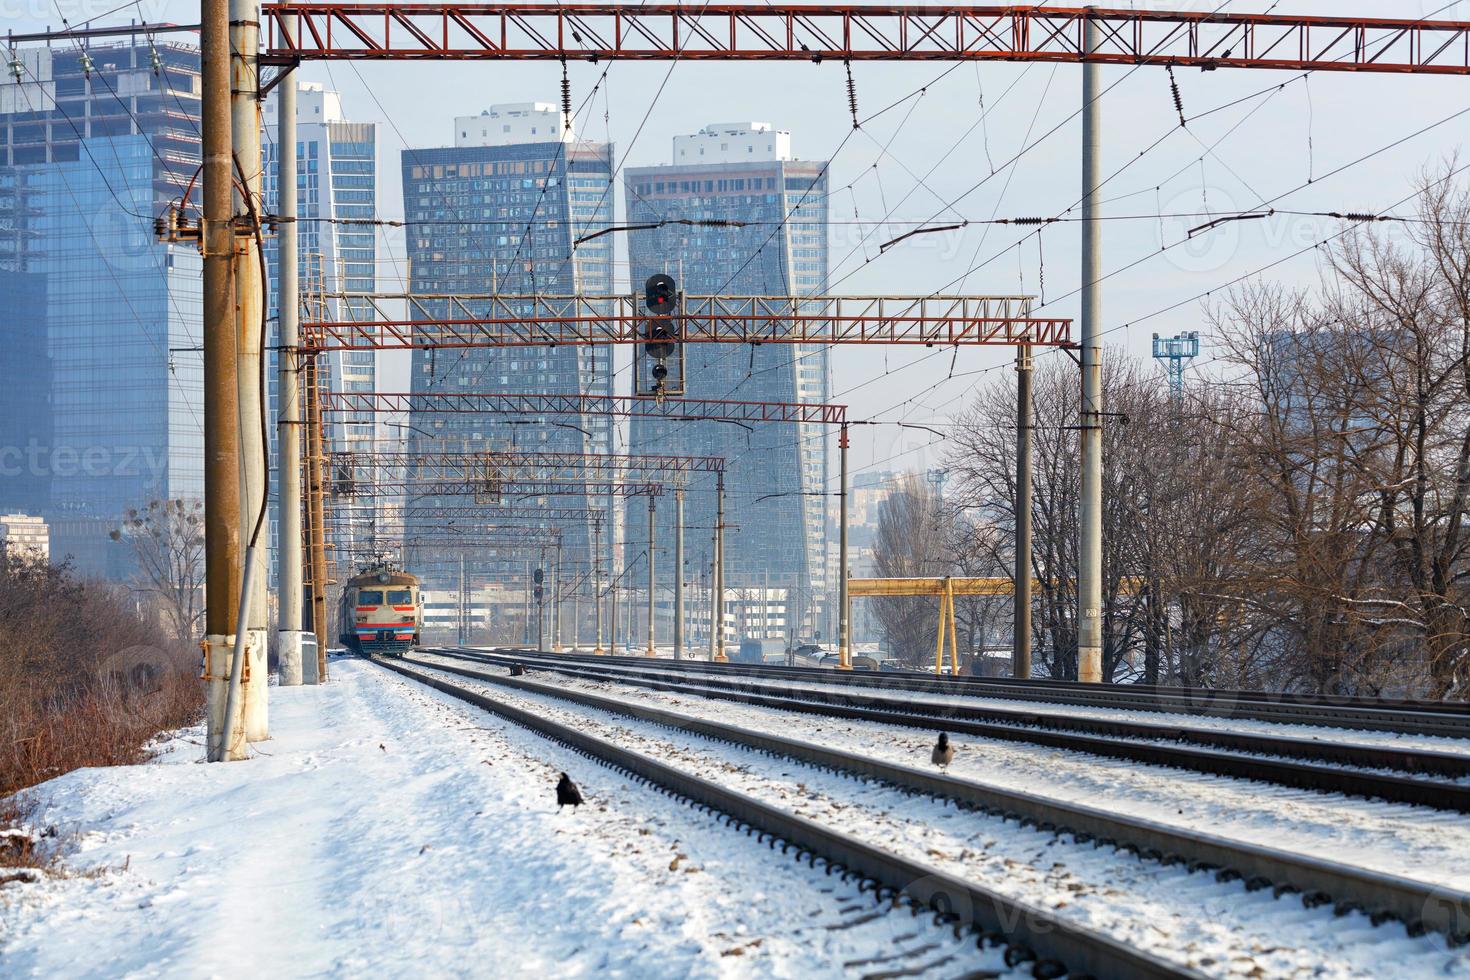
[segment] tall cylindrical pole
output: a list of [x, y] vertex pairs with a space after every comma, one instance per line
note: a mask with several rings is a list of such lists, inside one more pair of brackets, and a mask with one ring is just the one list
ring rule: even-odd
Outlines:
[[526, 562], [523, 583], [523, 615], [522, 646], [529, 646], [531, 629], [531, 594], [532, 587], [530, 562]]
[[1032, 354], [1030, 345], [1021, 345], [1017, 350], [1017, 401], [1016, 480], [1013, 633], [1013, 677], [1025, 679], [1030, 677], [1032, 666], [1032, 446]]
[[684, 639], [684, 559], [683, 555], [684, 537], [684, 490], [682, 486], [675, 491], [675, 518], [674, 585], [674, 620], [673, 655], [676, 660], [682, 660]]
[[849, 547], [848, 543], [849, 521], [849, 479], [848, 460], [849, 438], [848, 428], [844, 423], [839, 430], [839, 553], [837, 574], [839, 579], [838, 600], [838, 633], [839, 667], [848, 671], [852, 668], [849, 609]]
[[[242, 530], [247, 547], [258, 551], [257, 567], [264, 568], [263, 552], [269, 544], [261, 514], [265, 504], [267, 473], [266, 417], [263, 392], [265, 287], [257, 226], [236, 238], [236, 272], [235, 276], [237, 383], [239, 404]], [[236, 187], [235, 214], [258, 217], [263, 210], [261, 192], [261, 119], [258, 84], [260, 0], [230, 0], [231, 88], [231, 121], [233, 164]], [[245, 650], [249, 660], [242, 689], [244, 721], [249, 742], [268, 738], [268, 683], [266, 574], [255, 575], [239, 627], [248, 630]]]
[[206, 610], [207, 744], [210, 761], [244, 757], [243, 738], [225, 731], [231, 655], [237, 626], [242, 566], [234, 261], [232, 151], [230, 113], [230, 49], [228, 0], [203, 0], [201, 7], [202, 91], [202, 284], [206, 530]]
[[[296, 178], [296, 78], [292, 70], [277, 86], [277, 212], [280, 216], [277, 261], [278, 366], [277, 473], [278, 494], [277, 557], [279, 682], [283, 687], [302, 684], [302, 555], [301, 420], [298, 373], [299, 321], [299, 285]], [[282, 29], [288, 42], [293, 35], [289, 17]]]
[[716, 473], [715, 569], [715, 577], [713, 609], [715, 614], [712, 627], [715, 638], [713, 661], [718, 662], [728, 662], [724, 647], [723, 615], [724, 611], [724, 494], [723, 473]]
[[552, 649], [559, 652], [562, 648], [562, 587], [561, 570], [562, 550], [559, 540], [556, 549], [553, 567], [552, 611]]
[[598, 517], [594, 522], [593, 576], [594, 580], [593, 597], [595, 645], [594, 650], [595, 656], [604, 654], [602, 643], [603, 637], [603, 594], [601, 580], [601, 521]]
[[[614, 577], [610, 584], [609, 637], [608, 651], [609, 655], [616, 655], [617, 651], [618, 627], [618, 584], [617, 577]], [[613, 568], [616, 570], [616, 561]]]
[[462, 551], [459, 557], [458, 606], [458, 635], [457, 642], [462, 646], [467, 644], [467, 618], [465, 557]]
[[[1097, 213], [1100, 170], [1101, 104], [1100, 66], [1095, 61], [1083, 64], [1081, 275], [1081, 488], [1078, 592], [1078, 680], [1095, 683], [1102, 681], [1102, 442], [1103, 408], [1101, 384], [1100, 320], [1101, 316], [1101, 231]], [[1089, 11], [1084, 28], [1085, 51], [1093, 52], [1101, 45], [1101, 34], [1097, 21]]]
[[656, 657], [655, 620], [655, 554], [656, 498], [650, 495], [648, 503], [648, 529], [647, 560], [648, 578], [646, 611], [647, 618], [646, 657]]
[[307, 414], [308, 472], [311, 485], [308, 498], [311, 527], [310, 550], [312, 590], [313, 625], [317, 640], [317, 660], [312, 682], [323, 685], [327, 680], [327, 646], [330, 628], [327, 609], [327, 572], [325, 516], [325, 448], [320, 393], [320, 367], [316, 354], [307, 360], [305, 390]]

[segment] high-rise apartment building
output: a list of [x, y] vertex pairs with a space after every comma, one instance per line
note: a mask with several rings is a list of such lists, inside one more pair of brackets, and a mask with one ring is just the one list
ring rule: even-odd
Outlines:
[[[712, 124], [693, 135], [674, 137], [672, 165], [627, 169], [625, 179], [627, 222], [634, 226], [679, 218], [732, 220], [744, 227], [694, 227], [674, 224], [629, 235], [630, 275], [635, 286], [659, 271], [674, 276], [686, 295], [816, 295], [824, 292], [828, 281], [826, 164], [793, 158], [789, 134], [761, 122]], [[726, 534], [725, 582], [728, 589], [786, 588], [793, 597], [788, 619], [801, 640], [823, 631], [829, 586], [828, 429], [797, 423], [763, 424], [750, 430], [718, 422], [691, 422], [638, 418], [632, 422], [629, 450], [726, 457], [726, 522], [737, 526]], [[818, 403], [830, 400], [829, 363], [824, 345], [772, 344], [750, 347], [692, 344], [684, 349], [686, 394], [703, 398]], [[710, 494], [691, 494], [686, 519], [690, 525], [711, 526], [714, 516]], [[696, 534], [685, 541], [691, 577], [709, 561], [709, 544]], [[629, 539], [634, 541], [647, 520], [629, 509]]]
[[[320, 291], [330, 294], [342, 291], [372, 292], [377, 288], [379, 259], [377, 217], [378, 182], [376, 123], [346, 120], [339, 95], [318, 83], [295, 79], [294, 75], [284, 83], [297, 85], [297, 223], [299, 286], [303, 298]], [[340, 392], [376, 390], [380, 352], [373, 350], [325, 352], [319, 359], [325, 389]], [[371, 451], [381, 446], [384, 429], [374, 412], [351, 412], [326, 415], [328, 447], [330, 451]], [[262, 142], [262, 193], [266, 212], [277, 212], [280, 199], [277, 99], [271, 98], [264, 104]], [[279, 238], [267, 238], [270, 369], [268, 373], [269, 419], [278, 418], [277, 319]], [[351, 508], [335, 516], [333, 550], [345, 556], [358, 549], [364, 537], [371, 535], [377, 506]], [[334, 300], [325, 305], [331, 318], [370, 320], [373, 313], [365, 302], [342, 304]], [[270, 548], [275, 550], [279, 479], [272, 475]], [[270, 425], [272, 466], [277, 461], [275, 424]]]
[[153, 218], [182, 197], [200, 165], [200, 56], [196, 46], [140, 37], [130, 42], [18, 49], [0, 81], [0, 217], [0, 310], [4, 335], [19, 342], [7, 350], [8, 386], [0, 461], [18, 462], [24, 471], [23, 500], [5, 501], [47, 518], [53, 556], [72, 556], [79, 571], [119, 578], [132, 571], [130, 554], [108, 536], [126, 510], [159, 498], [200, 498], [203, 490], [201, 259], [194, 245], [161, 245], [153, 239]]
[[[612, 146], [578, 140], [563, 128], [561, 114], [548, 103], [494, 105], [477, 116], [456, 118], [454, 146], [402, 151], [402, 179], [411, 288], [415, 294], [606, 295], [613, 290], [611, 237], [573, 247], [576, 237], [612, 224]], [[516, 348], [412, 351], [413, 392], [498, 392], [612, 394], [612, 347], [564, 345]], [[535, 418], [413, 413], [407, 439], [410, 451], [476, 451], [513, 447], [524, 450], [606, 454], [613, 450], [612, 420], [602, 416]], [[591, 519], [562, 526], [564, 556], [585, 563], [595, 541]], [[518, 507], [551, 506], [608, 512], [610, 501], [575, 493], [518, 501]], [[471, 558], [475, 568], [513, 560], [519, 575], [526, 554], [496, 555], [484, 550]], [[612, 544], [609, 521], [599, 537], [605, 554]], [[464, 505], [473, 498], [440, 499], [440, 503]], [[447, 315], [447, 307], [424, 306], [437, 315]]]

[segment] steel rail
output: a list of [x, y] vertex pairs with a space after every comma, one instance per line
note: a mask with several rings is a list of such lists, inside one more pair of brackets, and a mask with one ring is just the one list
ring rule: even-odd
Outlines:
[[[1470, 738], [1470, 703], [1342, 698], [1191, 688], [1155, 688], [1032, 679], [962, 677], [936, 677], [917, 672], [837, 671], [829, 668], [732, 663], [722, 664], [684, 660], [659, 663], [690, 673], [745, 676], [870, 688], [1147, 711], [1169, 714], [1196, 715], [1458, 738]], [[571, 659], [595, 663], [620, 662], [647, 667], [646, 657], [591, 657], [560, 654]]]
[[723, 813], [728, 824], [781, 841], [782, 854], [795, 847], [798, 859], [808, 857], [813, 866], [821, 859], [828, 869], [870, 881], [879, 900], [904, 900], [934, 911], [954, 926], [957, 934], [966, 927], [991, 936], [1003, 935], [1023, 953], [1006, 959], [1022, 962], [1031, 954], [1053, 958], [1076, 974], [1085, 973], [1100, 977], [1168, 978], [1201, 974], [1130, 947], [1106, 935], [1086, 929], [1043, 908], [1020, 901], [929, 866], [864, 843], [842, 833], [596, 737], [436, 677], [390, 661], [374, 659], [378, 665], [560, 743], [706, 809]]
[[1307, 908], [1331, 902], [1339, 915], [1358, 907], [1372, 916], [1376, 925], [1388, 916], [1405, 923], [1412, 933], [1426, 927], [1449, 935], [1454, 942], [1470, 941], [1470, 892], [1152, 821], [854, 754], [796, 739], [628, 701], [454, 665], [412, 659], [408, 662], [472, 679], [547, 696], [796, 760], [860, 779], [876, 779], [904, 790], [955, 801], [958, 805], [1062, 835], [1071, 835], [1077, 843], [1115, 844], [1141, 858], [1169, 864], [1187, 862], [1191, 870], [1213, 871], [1219, 881], [1244, 880], [1249, 891], [1271, 886], [1277, 895], [1299, 891]]
[[[681, 693], [803, 713], [1034, 744], [1112, 758], [1221, 776], [1453, 811], [1470, 813], [1470, 786], [1293, 761], [1282, 756], [1320, 749], [1319, 759], [1329, 759], [1341, 765], [1363, 765], [1363, 761], [1342, 762], [1344, 748], [1357, 760], [1394, 758], [1395, 750], [1219, 732], [972, 709], [968, 707], [868, 698], [859, 703], [842, 693], [804, 690], [787, 695], [741, 689], [737, 681], [693, 682], [674, 676], [565, 664], [533, 653], [491, 654], [456, 649], [450, 654], [466, 659], [507, 665], [518, 661], [570, 676], [618, 682], [673, 693]], [[1465, 756], [1427, 759], [1422, 764], [1456, 767], [1454, 774], [1464, 775]], [[1066, 723], [1076, 721], [1097, 725], [1112, 736], [1087, 734]], [[1208, 748], [1176, 744], [1187, 739], [1216, 746]]]

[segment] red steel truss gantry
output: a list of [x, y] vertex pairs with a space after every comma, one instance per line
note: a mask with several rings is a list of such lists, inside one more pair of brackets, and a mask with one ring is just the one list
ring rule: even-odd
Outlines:
[[549, 415], [591, 415], [658, 418], [673, 421], [724, 421], [746, 423], [786, 422], [845, 425], [847, 406], [838, 404], [729, 401], [683, 397], [662, 399], [576, 394], [475, 393], [437, 392], [322, 392], [323, 413], [360, 412], [447, 414], [493, 414], [534, 416]]
[[[1401, 17], [1320, 16], [999, 5], [814, 5], [783, 3], [643, 4], [275, 3], [262, 8], [269, 39], [262, 64], [287, 65], [310, 59], [431, 60], [456, 59], [496, 60], [867, 61], [1002, 61], [1174, 65], [1188, 67], [1470, 74], [1470, 22]], [[1085, 50], [1083, 32], [1088, 19], [1098, 26], [1102, 41], [1093, 52]]]
[[640, 455], [555, 452], [532, 452], [512, 449], [477, 452], [434, 451], [428, 452], [336, 452], [330, 457], [333, 474], [352, 474], [352, 479], [375, 483], [462, 480], [529, 482], [541, 480], [553, 483], [573, 482], [585, 478], [603, 478], [615, 475], [628, 479], [649, 481], [671, 475], [724, 472], [725, 460], [721, 457], [669, 455]]
[[[1030, 317], [1031, 297], [1021, 296], [811, 296], [684, 296], [676, 314], [683, 343], [734, 343], [956, 345], [1029, 345], [1043, 347], [1072, 347], [1070, 319]], [[643, 343], [647, 316], [639, 296], [455, 295], [338, 292], [324, 294], [325, 299], [345, 302], [307, 303], [308, 309], [333, 308], [363, 317], [349, 320], [304, 317], [301, 326], [304, 347], [313, 350], [509, 347]]]

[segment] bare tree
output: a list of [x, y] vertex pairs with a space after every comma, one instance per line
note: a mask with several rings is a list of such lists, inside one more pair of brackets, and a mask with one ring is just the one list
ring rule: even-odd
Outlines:
[[[906, 474], [879, 506], [878, 525], [874, 546], [874, 564], [878, 576], [895, 578], [945, 575], [951, 573], [944, 529], [944, 511], [940, 498], [918, 474]], [[894, 656], [903, 663], [916, 664], [932, 657], [938, 621], [936, 601], [925, 597], [883, 597], [874, 599], [876, 613]]]
[[128, 542], [138, 563], [138, 590], [151, 597], [165, 626], [175, 639], [189, 641], [197, 635], [203, 619], [204, 553], [204, 509], [201, 501], [151, 500], [143, 510], [131, 509], [120, 527], [111, 532], [112, 540]]

